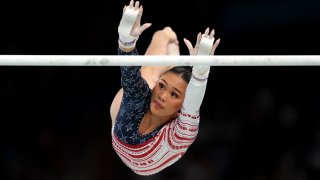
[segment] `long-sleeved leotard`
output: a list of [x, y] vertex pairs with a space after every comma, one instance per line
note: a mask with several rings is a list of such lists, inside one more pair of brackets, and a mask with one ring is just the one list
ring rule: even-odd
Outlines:
[[[207, 82], [207, 78], [200, 79], [192, 76], [186, 90], [185, 100], [177, 118], [166, 124], [145, 135], [139, 134], [139, 126], [144, 114], [150, 109], [151, 90], [146, 82], [141, 76], [140, 67], [134, 66], [129, 67], [121, 67], [121, 82], [124, 92], [119, 111], [115, 123], [112, 128], [112, 144], [116, 152], [125, 164], [136, 173], [142, 175], [149, 175], [154, 174], [160, 171], [174, 163], [184, 155], [189, 147], [194, 141], [198, 133], [200, 116], [199, 111], [205, 92]], [[138, 55], [136, 50], [129, 53], [124, 53], [119, 48], [118, 55]]]

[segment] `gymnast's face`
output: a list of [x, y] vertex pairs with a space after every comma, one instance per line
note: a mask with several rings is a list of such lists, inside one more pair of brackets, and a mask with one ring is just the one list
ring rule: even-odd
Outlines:
[[177, 112], [181, 109], [182, 104], [184, 100], [187, 84], [185, 80], [179, 75], [171, 72], [166, 72], [168, 73], [163, 74], [157, 82], [154, 88], [153, 88], [150, 107], [151, 111], [152, 114], [156, 116], [171, 119], [171, 118], [175, 118], [177, 116]]

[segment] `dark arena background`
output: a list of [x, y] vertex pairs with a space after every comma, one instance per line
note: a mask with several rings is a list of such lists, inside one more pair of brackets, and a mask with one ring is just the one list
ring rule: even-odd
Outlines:
[[[83, 180], [144, 179], [157, 180], [161, 179], [174, 180], [178, 179], [195, 180], [307, 180], [320, 178], [320, 90], [319, 86], [320, 66], [270, 66], [212, 67], [205, 98], [201, 107], [201, 119], [199, 135], [182, 159], [158, 174], [148, 177], [138, 176], [125, 166], [116, 154], [111, 145], [111, 120], [109, 116], [109, 108], [115, 94], [120, 87], [120, 67], [98, 67], [0, 66], [0, 180]], [[182, 40], [185, 37], [195, 42], [197, 33], [207, 27], [216, 28], [216, 38], [221, 38], [221, 43], [216, 51], [216, 55], [319, 55], [320, 27], [320, 1], [314, 0], [240, 0], [154, 1], [140, 0], [144, 7], [142, 23], [150, 22], [154, 24], [140, 36], [137, 46], [140, 54], [144, 53], [154, 32], [168, 25], [177, 32], [181, 47], [181, 54], [187, 55], [187, 49]], [[5, 55], [117, 55], [117, 28], [121, 18], [123, 7], [129, 0], [76, 0], [32, 1], [19, 1], [1, 2], [0, 54]]]

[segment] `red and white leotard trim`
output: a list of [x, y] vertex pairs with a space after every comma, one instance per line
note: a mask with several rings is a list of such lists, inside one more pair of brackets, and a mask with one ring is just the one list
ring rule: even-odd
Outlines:
[[200, 120], [199, 113], [200, 106], [202, 102], [206, 87], [206, 80], [199, 80], [196, 78], [192, 77], [188, 85], [184, 102], [178, 117], [164, 126], [162, 128], [155, 136], [142, 144], [134, 145], [127, 144], [120, 140], [115, 134], [113, 130], [114, 126], [112, 128], [112, 144], [116, 152], [125, 164], [135, 172], [140, 175], [149, 175], [157, 173], [162, 170], [171, 165], [181, 158], [185, 154], [187, 150], [194, 141], [198, 133]]

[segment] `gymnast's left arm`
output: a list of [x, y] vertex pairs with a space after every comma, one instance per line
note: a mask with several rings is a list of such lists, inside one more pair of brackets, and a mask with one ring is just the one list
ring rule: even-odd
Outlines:
[[[197, 114], [199, 110], [205, 93], [205, 89], [210, 70], [210, 65], [194, 65], [192, 71], [192, 76], [187, 88], [186, 95], [183, 106], [183, 109], [188, 111], [188, 113]], [[204, 34], [198, 33], [196, 45], [193, 47], [190, 41], [184, 38], [184, 41], [189, 51], [190, 55], [204, 56], [213, 55], [216, 49], [220, 42], [220, 39], [216, 40], [216, 42], [214, 36], [215, 32], [213, 28], [210, 33], [209, 28], [207, 28]]]
[[[195, 65], [192, 69], [192, 76], [186, 90], [185, 98], [177, 122], [175, 136], [172, 137], [178, 137], [179, 141], [186, 147], [190, 146], [196, 138], [198, 132], [200, 117], [200, 107], [202, 103], [205, 94], [207, 83], [208, 78], [210, 70], [210, 65]], [[215, 50], [220, 42], [220, 38], [214, 43], [214, 31], [213, 29], [209, 35], [209, 28], [207, 28], [204, 34], [199, 33], [197, 37], [197, 42], [194, 48], [188, 39], [184, 39], [185, 43], [189, 49], [190, 55], [214, 55]]]

